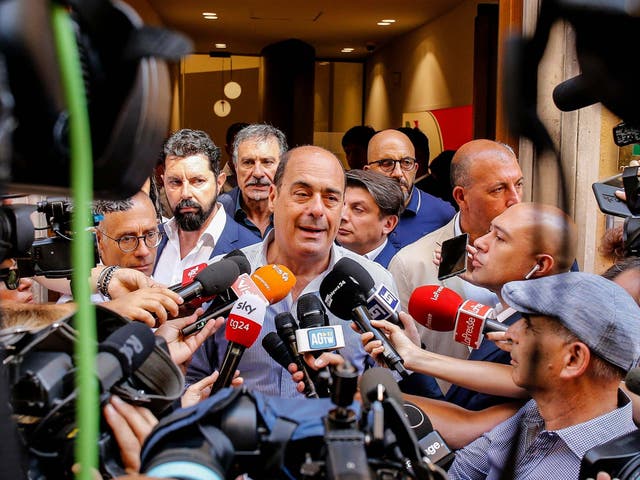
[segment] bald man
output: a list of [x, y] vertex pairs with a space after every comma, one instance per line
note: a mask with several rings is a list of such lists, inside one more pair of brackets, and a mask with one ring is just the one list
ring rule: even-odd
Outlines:
[[414, 186], [418, 165], [416, 161], [414, 147], [408, 136], [398, 130], [383, 130], [372, 137], [368, 145], [367, 159], [369, 163], [363, 168], [374, 170], [396, 180], [402, 189], [404, 200], [404, 208], [397, 227], [388, 237], [389, 241], [398, 249], [410, 244], [427, 234], [445, 225], [454, 216], [455, 211], [449, 203], [418, 189]]
[[[476, 240], [473, 247], [468, 247], [473, 256], [468, 270], [464, 275], [468, 281], [488, 289], [497, 295], [500, 301], [497, 320], [510, 326], [522, 318], [502, 300], [502, 289], [507, 282], [538, 278], [568, 272], [575, 258], [576, 230], [574, 222], [557, 207], [533, 203], [520, 203], [507, 209], [491, 221], [488, 233]], [[422, 351], [404, 341], [400, 342], [398, 331], [392, 331], [392, 326], [379, 324], [391, 334], [391, 339], [410, 370], [435, 376], [439, 374], [443, 363], [448, 364], [450, 359], [428, 351]], [[445, 393], [434, 388], [427, 393], [430, 398], [440, 398], [471, 410], [480, 410], [506, 400], [499, 397], [477, 393], [473, 390], [454, 385]], [[478, 349], [471, 352], [467, 359], [507, 364], [511, 361], [508, 352], [500, 350], [493, 341], [484, 340]], [[366, 346], [369, 353], [379, 346], [374, 343]], [[468, 371], [471, 380], [484, 381]], [[452, 332], [446, 332], [452, 338]]]
[[[499, 299], [490, 291], [472, 284], [458, 277], [438, 281], [438, 268], [433, 262], [434, 253], [446, 239], [468, 232], [470, 245], [489, 230], [490, 222], [509, 207], [520, 202], [522, 193], [523, 177], [518, 161], [510, 147], [490, 140], [479, 139], [466, 143], [458, 149], [452, 160], [451, 177], [454, 198], [459, 206], [459, 211], [449, 223], [398, 252], [390, 263], [389, 268], [397, 282], [403, 309], [407, 311], [408, 301], [413, 291], [421, 285], [442, 285], [454, 290], [465, 299], [471, 299], [493, 307]], [[418, 325], [423, 344], [429, 351], [459, 358], [466, 358], [469, 354], [469, 348], [455, 342], [450, 332], [435, 332]], [[440, 389], [447, 391], [449, 384], [439, 380]]]

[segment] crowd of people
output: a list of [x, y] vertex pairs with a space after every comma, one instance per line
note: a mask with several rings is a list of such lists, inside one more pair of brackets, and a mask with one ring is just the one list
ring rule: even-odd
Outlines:
[[[276, 330], [276, 317], [289, 311], [295, 318], [299, 299], [308, 294], [319, 296], [321, 282], [342, 258], [352, 259], [397, 298], [401, 326], [386, 320], [371, 320], [371, 325], [384, 333], [403, 359], [409, 375], [397, 380], [405, 397], [423, 409], [450, 446], [459, 450], [449, 470], [449, 478], [578, 478], [581, 458], [588, 449], [635, 429], [631, 393], [624, 391], [623, 377], [640, 360], [640, 308], [638, 304], [640, 273], [637, 263], [625, 259], [604, 276], [580, 272], [576, 261], [577, 231], [572, 219], [555, 206], [522, 202], [524, 179], [516, 155], [509, 146], [489, 139], [474, 139], [442, 157], [428, 174], [428, 145], [396, 128], [376, 132], [369, 127], [353, 127], [342, 140], [350, 170], [333, 153], [316, 146], [288, 147], [285, 135], [273, 125], [243, 124], [227, 135], [228, 165], [222, 169], [219, 149], [205, 132], [183, 128], [167, 138], [157, 172], [168, 210], [161, 212], [145, 191], [121, 201], [96, 201], [94, 211], [101, 217], [94, 230], [100, 262], [92, 272], [93, 301], [130, 320], [144, 322], [166, 341], [171, 358], [186, 373], [182, 408], [207, 398], [225, 360], [228, 327], [222, 317], [209, 321], [196, 335], [184, 336], [180, 330], [196, 322], [208, 306], [190, 308], [172, 286], [184, 284], [184, 275], [194, 266], [214, 263], [239, 248], [253, 272], [265, 265], [284, 265], [295, 277], [295, 285], [284, 298], [267, 306], [258, 338], [241, 356], [232, 384], [277, 397], [299, 397], [305, 389], [302, 371], [294, 364], [285, 369], [262, 348], [262, 339]], [[433, 331], [408, 313], [412, 294], [423, 285], [446, 287], [464, 298], [492, 307], [506, 332], [487, 334], [477, 350], [455, 341], [452, 332]], [[121, 448], [123, 463], [132, 473], [140, 468], [140, 447], [158, 420], [147, 409], [130, 405], [114, 396], [102, 411]], [[311, 371], [348, 361], [361, 373], [379, 361], [386, 346], [371, 333], [344, 327], [345, 346], [340, 351], [305, 357]], [[445, 280], [437, 280], [442, 242], [464, 233], [468, 234], [468, 265], [465, 273]], [[8, 261], [0, 291], [16, 292], [15, 296], [2, 295], [10, 319], [20, 315], [15, 303], [32, 299], [23, 293], [29, 285], [15, 279], [16, 264]], [[346, 322], [327, 309], [328, 323], [347, 327]], [[72, 300], [67, 290], [60, 302]]]

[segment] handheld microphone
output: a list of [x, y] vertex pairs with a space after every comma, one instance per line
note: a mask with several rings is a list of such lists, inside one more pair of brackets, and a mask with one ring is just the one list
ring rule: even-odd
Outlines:
[[153, 351], [155, 344], [155, 337], [151, 329], [141, 322], [130, 322], [116, 330], [98, 345], [98, 353], [96, 357], [96, 371], [101, 387], [101, 391], [105, 392], [109, 390], [120, 381], [128, 378], [140, 367]]
[[463, 300], [461, 296], [454, 291], [443, 286], [425, 285], [415, 289], [410, 298], [408, 306], [409, 313], [419, 323], [429, 329], [437, 331], [449, 331], [454, 330], [454, 338], [456, 342], [461, 343], [475, 349], [479, 348], [486, 332], [507, 332], [508, 326], [494, 320], [495, 312], [493, 308], [481, 304], [472, 300]]
[[351, 273], [355, 270], [359, 271], [362, 267], [350, 258], [344, 257], [337, 262], [332, 271], [328, 273], [322, 281], [319, 290], [324, 303], [333, 314], [342, 319], [354, 321], [363, 332], [372, 332], [375, 339], [380, 341], [384, 348], [382, 357], [386, 365], [406, 378], [409, 374], [403, 365], [403, 360], [390, 343], [385, 335], [378, 329], [371, 326], [368, 309], [366, 309], [367, 291]]
[[321, 300], [313, 293], [308, 293], [299, 297], [297, 304], [297, 315], [300, 328], [295, 331], [296, 339], [299, 353], [304, 353], [311, 352], [316, 358], [324, 351], [336, 350], [345, 346], [343, 330], [341, 325], [329, 325], [329, 320]]
[[262, 340], [262, 345], [269, 355], [274, 360], [286, 370], [291, 363], [295, 363], [294, 359], [291, 355], [288, 348], [280, 337], [276, 332], [269, 332]]
[[[262, 297], [270, 304], [277, 303], [286, 297], [296, 282], [295, 276], [286, 266], [270, 264], [258, 268], [255, 273], [250, 276], [244, 273], [237, 277], [228, 289], [215, 297], [205, 313], [194, 323], [182, 329], [182, 336], [188, 336], [201, 330], [209, 320], [226, 315], [232, 308], [236, 300], [242, 295], [249, 292]], [[231, 257], [230, 261], [239, 257]]]
[[208, 266], [196, 275], [193, 282], [174, 291], [179, 295], [187, 302], [197, 297], [205, 297], [218, 294], [226, 290], [238, 277], [240, 273], [236, 263], [228, 259], [221, 259], [221, 260]]
[[312, 380], [311, 379], [306, 365], [298, 350], [298, 345], [296, 339], [296, 333], [298, 326], [290, 312], [283, 312], [276, 315], [274, 319], [277, 333], [284, 343], [292, 356], [297, 367], [303, 374], [303, 382], [305, 387], [304, 392], [305, 396], [312, 398], [319, 398]]
[[429, 459], [433, 463], [446, 470], [454, 458], [455, 454], [442, 437], [434, 428], [427, 414], [419, 407], [413, 403], [405, 400], [403, 404], [404, 410], [409, 424], [416, 436], [419, 444], [424, 453]]
[[268, 303], [260, 296], [250, 293], [244, 293], [234, 305], [226, 322], [225, 337], [228, 343], [218, 378], [212, 387], [211, 395], [230, 385], [237, 367], [246, 348], [251, 347], [259, 335], [262, 327]]

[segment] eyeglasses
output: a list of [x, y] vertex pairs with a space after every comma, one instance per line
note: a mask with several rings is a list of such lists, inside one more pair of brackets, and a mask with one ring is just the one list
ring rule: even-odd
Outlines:
[[20, 276], [18, 270], [14, 268], [14, 269], [9, 268], [0, 269], [0, 278], [4, 283], [9, 290], [14, 290], [18, 288], [20, 281]]
[[125, 253], [133, 252], [138, 248], [140, 239], [143, 239], [147, 248], [156, 248], [160, 243], [162, 238], [162, 234], [159, 230], [155, 230], [148, 232], [144, 235], [139, 236], [131, 235], [125, 235], [119, 238], [115, 238], [111, 237], [101, 230], [97, 229], [99, 231], [106, 237], [118, 243], [120, 250]]
[[405, 157], [398, 160], [390, 159], [383, 159], [369, 163], [369, 165], [377, 165], [382, 171], [387, 173], [391, 173], [395, 168], [396, 163], [398, 163], [403, 171], [410, 171], [414, 169], [416, 165], [416, 159], [409, 157]]

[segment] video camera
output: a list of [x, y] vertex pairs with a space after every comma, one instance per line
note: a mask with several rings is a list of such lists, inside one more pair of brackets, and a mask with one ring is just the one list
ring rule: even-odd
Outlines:
[[[11, 328], [0, 330], [0, 344], [8, 353], [3, 365], [8, 371], [11, 403], [25, 450], [29, 458], [29, 478], [72, 478], [71, 467], [74, 462], [74, 447], [77, 430], [75, 416], [77, 392], [74, 385], [75, 363], [73, 357], [74, 344], [77, 340], [77, 333], [74, 327], [74, 315], [40, 329]], [[98, 354], [95, 367], [100, 386], [100, 402], [103, 407], [113, 392], [129, 403], [145, 406], [158, 416], [183, 394], [184, 377], [172, 360], [162, 337], [155, 336], [147, 326], [138, 322], [131, 322], [98, 305]], [[102, 420], [98, 442], [100, 469], [105, 479], [125, 474], [120, 458], [120, 451], [106, 423]]]
[[181, 478], [185, 470], [201, 473], [202, 478], [231, 478], [246, 473], [252, 478], [359, 479], [446, 479], [446, 473], [426, 458], [408, 422], [400, 399], [391, 394], [398, 387], [387, 369], [376, 368], [367, 370], [362, 377], [361, 392], [369, 397], [362, 408], [353, 402], [357, 386], [357, 371], [348, 363], [332, 368], [331, 399], [291, 399], [271, 397], [244, 389], [226, 389], [190, 408], [178, 411], [162, 420], [146, 441], [141, 456], [142, 472], [152, 477]]

